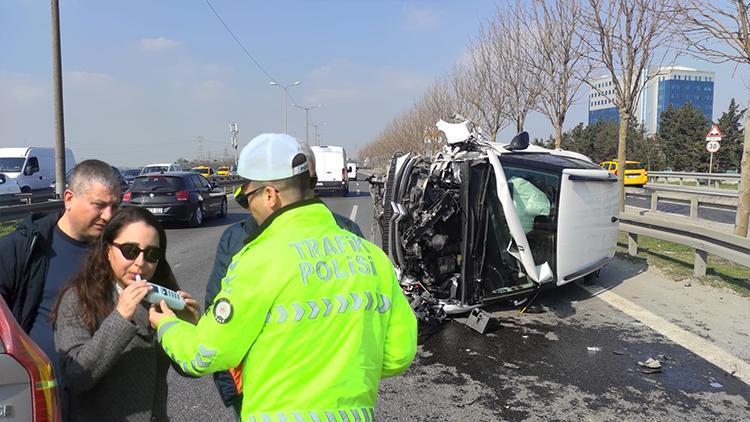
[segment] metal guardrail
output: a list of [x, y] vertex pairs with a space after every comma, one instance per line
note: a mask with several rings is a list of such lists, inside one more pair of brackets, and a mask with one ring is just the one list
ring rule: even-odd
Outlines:
[[662, 216], [646, 216], [627, 212], [620, 214], [619, 230], [628, 233], [628, 253], [632, 256], [638, 256], [638, 235], [644, 236], [688, 246], [695, 250], [694, 254], [693, 275], [698, 278], [706, 275], [707, 262], [709, 253], [750, 268], [750, 239], [719, 231], [706, 227], [688, 223]]
[[[52, 199], [45, 202], [41, 202], [28, 204], [0, 207], [0, 222], [21, 219], [33, 213], [47, 213], [59, 211], [63, 210], [63, 200]], [[224, 177], [210, 178], [209, 180], [217, 186], [224, 186], [226, 193], [232, 193], [234, 186], [242, 184], [246, 180], [241, 177], [233, 177]], [[227, 186], [231, 187], [228, 191], [226, 188]]]
[[655, 171], [649, 171], [648, 176], [649, 182], [654, 183], [659, 183], [659, 179], [663, 179], [666, 183], [670, 179], [677, 179], [679, 185], [683, 185], [686, 180], [696, 180], [700, 184], [703, 180], [706, 185], [710, 185], [713, 181], [718, 189], [721, 182], [730, 182], [734, 183], [736, 182], [739, 187], [740, 178], [740, 174], [722, 173], [710, 173], [688, 172], [677, 172]]
[[696, 220], [698, 219], [698, 209], [700, 205], [709, 205], [716, 208], [724, 209], [728, 211], [736, 211], [738, 203], [738, 198], [736, 192], [731, 192], [724, 193], [698, 189], [694, 189], [689, 192], [666, 190], [660, 190], [660, 187], [648, 184], [646, 188], [642, 188], [626, 187], [626, 194], [632, 196], [645, 197], [650, 199], [650, 211], [656, 213], [659, 199], [664, 199], [682, 202], [690, 206], [690, 211], [689, 218]]

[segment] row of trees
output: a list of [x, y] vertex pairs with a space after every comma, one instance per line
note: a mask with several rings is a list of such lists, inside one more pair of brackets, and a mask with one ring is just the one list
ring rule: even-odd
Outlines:
[[[477, 38], [469, 44], [466, 59], [458, 63], [449, 75], [436, 81], [418, 101], [390, 122], [376, 138], [359, 153], [377, 163], [384, 163], [396, 151], [429, 151], [442, 144], [441, 134], [434, 132], [434, 122], [459, 113], [478, 124], [491, 140], [506, 126], [513, 125], [520, 133], [530, 112], [538, 112], [547, 117], [554, 130], [554, 147], [564, 146], [562, 129], [569, 107], [575, 103], [586, 85], [611, 99], [619, 114], [616, 155], [622, 167], [628, 150], [659, 149], [645, 140], [640, 146], [632, 135], [634, 145], [627, 145], [628, 133], [638, 132], [632, 120], [641, 89], [648, 80], [661, 75], [646, 69], [670, 64], [678, 54], [688, 54], [713, 62], [733, 61], [745, 65], [750, 64], [750, 21], [745, 0], [721, 0], [710, 2], [693, 0], [508, 0], [493, 17], [482, 24]], [[736, 232], [746, 237], [750, 207], [750, 139], [745, 139], [742, 154], [742, 178]], [[592, 72], [603, 73], [612, 80], [611, 94], [588, 82]], [[620, 174], [620, 207], [624, 210], [624, 176]], [[670, 129], [667, 123], [663, 129], [665, 137]], [[700, 168], [701, 162], [690, 164]]]

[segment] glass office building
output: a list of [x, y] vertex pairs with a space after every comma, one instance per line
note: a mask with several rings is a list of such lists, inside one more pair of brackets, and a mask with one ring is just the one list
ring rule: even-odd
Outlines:
[[[703, 113], [711, 121], [713, 116], [714, 72], [708, 72], [680, 66], [671, 67], [649, 68], [648, 74], [653, 75], [645, 85], [638, 100], [635, 115], [645, 126], [648, 133], [655, 133], [658, 129], [658, 119], [662, 111], [669, 105], [678, 108], [689, 102]], [[619, 115], [611, 100], [614, 94], [610, 77], [603, 77], [590, 82], [594, 87], [589, 97], [589, 124], [599, 120], [606, 120], [619, 121]]]

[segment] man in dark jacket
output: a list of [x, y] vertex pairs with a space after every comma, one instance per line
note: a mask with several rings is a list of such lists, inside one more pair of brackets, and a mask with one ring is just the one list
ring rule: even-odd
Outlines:
[[[221, 289], [221, 282], [234, 255], [242, 249], [245, 240], [254, 234], [259, 227], [251, 216], [245, 220], [234, 224], [225, 229], [218, 244], [214, 266], [207, 285], [205, 299], [205, 309], [210, 309], [215, 297]], [[213, 375], [218, 391], [226, 407], [233, 407], [239, 419], [242, 397], [238, 392], [231, 374], [227, 371], [213, 373]], [[333, 213], [334, 219], [339, 227], [360, 237], [364, 237], [358, 225], [349, 218]], [[302, 146], [308, 159], [312, 185], [314, 186], [317, 180], [314, 155], [310, 147]]]
[[50, 320], [50, 311], [60, 289], [82, 266], [83, 261], [88, 252], [90, 242], [98, 236], [120, 203], [119, 178], [110, 165], [98, 160], [85, 160], [72, 169], [68, 187], [63, 194], [64, 212], [45, 215], [32, 215], [17, 226], [16, 230], [0, 239], [0, 294], [21, 326], [49, 357], [57, 373], [58, 361], [54, 346], [53, 332]]

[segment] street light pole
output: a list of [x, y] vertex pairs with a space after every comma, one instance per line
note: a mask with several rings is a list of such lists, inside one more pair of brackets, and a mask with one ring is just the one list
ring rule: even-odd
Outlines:
[[297, 81], [289, 85], [281, 85], [272, 81], [268, 83], [273, 86], [277, 86], [283, 88], [284, 92], [284, 134], [288, 133], [288, 101], [287, 103], [288, 95], [288, 88], [302, 84], [301, 81]]
[[293, 105], [296, 107], [305, 110], [306, 114], [306, 143], [309, 147], [309, 111], [319, 107], [322, 105], [320, 104], [310, 107], [306, 107], [295, 104]]
[[61, 54], [60, 31], [59, 6], [58, 0], [51, 0], [51, 4], [52, 66], [53, 98], [53, 108], [55, 127], [55, 170], [56, 192], [58, 198], [62, 199], [65, 188], [65, 175], [66, 171], [65, 164], [65, 155], [64, 116]]

